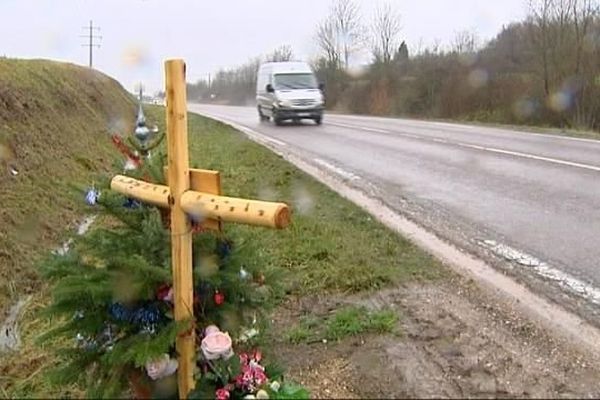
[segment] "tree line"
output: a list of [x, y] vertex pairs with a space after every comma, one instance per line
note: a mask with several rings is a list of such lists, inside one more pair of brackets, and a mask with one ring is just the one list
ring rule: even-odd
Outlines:
[[[493, 122], [543, 125], [600, 130], [600, 0], [527, 0], [528, 14], [524, 20], [504, 26], [497, 36], [486, 43], [481, 43], [475, 33], [468, 31], [458, 32], [450, 43], [443, 45], [439, 42], [425, 47], [413, 43], [410, 49], [402, 37], [401, 12], [389, 3], [380, 5], [372, 16], [366, 20], [354, 0], [333, 0], [328, 14], [315, 28], [314, 39], [320, 53], [310, 62], [319, 78], [326, 85], [327, 108], [353, 113], [366, 114], [476, 120]], [[257, 67], [264, 61], [285, 61], [295, 59], [290, 46], [283, 46], [262, 57], [257, 57], [238, 67], [219, 71], [211, 82], [201, 81], [189, 86], [190, 98], [233, 104], [254, 104]], [[369, 62], [357, 71], [351, 67], [354, 60], [365, 53], [369, 55]]]

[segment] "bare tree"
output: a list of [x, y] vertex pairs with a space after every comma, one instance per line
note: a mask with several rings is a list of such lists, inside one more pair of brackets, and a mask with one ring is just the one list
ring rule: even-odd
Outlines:
[[342, 66], [348, 68], [351, 55], [361, 48], [363, 35], [363, 28], [360, 19], [359, 9], [356, 3], [352, 0], [335, 0], [331, 8], [328, 16], [317, 25], [316, 40], [318, 45], [331, 67], [341, 68]]
[[589, 34], [593, 23], [597, 20], [600, 15], [600, 2], [597, 0], [571, 0], [572, 13], [576, 46], [575, 71], [579, 73], [581, 69], [581, 65], [583, 54], [585, 41]]
[[554, 0], [529, 0], [528, 6], [530, 15], [530, 36], [541, 63], [543, 71], [544, 92], [547, 97], [550, 93], [549, 62], [549, 54], [551, 42], [550, 31], [551, 10], [553, 6]]
[[477, 49], [478, 45], [478, 41], [476, 33], [468, 30], [463, 30], [455, 33], [455, 36], [452, 42], [451, 47], [451, 51], [458, 54], [474, 53]]
[[359, 9], [356, 3], [352, 0], [337, 0], [334, 4], [332, 14], [334, 18], [343, 57], [344, 65], [346, 69], [349, 67], [350, 56], [360, 47], [363, 34], [363, 28], [360, 19]]
[[291, 46], [287, 45], [282, 45], [275, 49], [265, 57], [267, 62], [280, 62], [289, 61], [293, 60], [294, 56]]
[[372, 40], [371, 51], [376, 61], [386, 64], [392, 61], [394, 53], [399, 48], [399, 35], [401, 30], [400, 17], [399, 13], [393, 9], [390, 3], [385, 3], [384, 5], [377, 8], [372, 24]]
[[334, 21], [331, 20], [331, 18], [327, 18], [320, 23], [317, 28], [316, 38], [318, 46], [321, 50], [329, 68], [340, 68], [341, 64], [341, 58], [342, 56], [339, 50], [337, 36], [337, 32]]

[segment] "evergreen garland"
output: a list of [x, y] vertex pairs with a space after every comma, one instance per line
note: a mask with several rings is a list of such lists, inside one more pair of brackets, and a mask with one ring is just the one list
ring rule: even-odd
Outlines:
[[[42, 263], [40, 269], [43, 276], [54, 284], [51, 303], [43, 312], [55, 322], [54, 328], [44, 334], [40, 340], [54, 344], [61, 360], [60, 366], [51, 373], [52, 382], [63, 385], [77, 383], [86, 388], [90, 397], [121, 397], [130, 389], [128, 377], [134, 372], [142, 372], [145, 365], [166, 353], [174, 357], [174, 345], [176, 336], [187, 329], [187, 324], [176, 324], [173, 320], [172, 303], [165, 299], [171, 284], [171, 269], [169, 231], [164, 228], [160, 213], [156, 208], [140, 204], [132, 208], [130, 200], [111, 192], [106, 182], [100, 189], [102, 194], [97, 200], [97, 212], [101, 214], [100, 222], [89, 234], [74, 239], [69, 252], [63, 255], [54, 254]], [[252, 275], [258, 276], [250, 263], [246, 262], [249, 255], [244, 245], [232, 249], [232, 243], [211, 233], [202, 233], [194, 236], [195, 323], [201, 336], [202, 327], [213, 324], [228, 328], [232, 335], [239, 335], [241, 327], [249, 324], [247, 310], [260, 306], [260, 298], [253, 294]], [[165, 157], [159, 156], [132, 175], [160, 183], [162, 179], [162, 162]], [[215, 304], [217, 292], [224, 298], [222, 304]], [[144, 383], [149, 384], [150, 380], [143, 378]]]
[[[249, 338], [263, 327], [261, 315], [266, 297], [265, 277], [252, 260], [253, 249], [251, 243], [233, 242], [219, 233], [204, 232], [193, 234], [194, 321], [173, 321], [171, 257], [167, 212], [111, 192], [107, 181], [86, 194], [86, 201], [100, 216], [99, 221], [91, 232], [74, 240], [68, 253], [52, 255], [40, 265], [41, 274], [53, 284], [52, 301], [43, 313], [54, 321], [54, 327], [39, 339], [52, 344], [59, 356], [60, 364], [50, 372], [51, 381], [58, 385], [77, 384], [87, 389], [87, 395], [92, 398], [139, 397], [177, 398], [175, 338], [195, 326], [198, 350], [198, 388], [189, 397], [215, 397], [222, 400], [258, 396], [274, 398], [308, 398], [305, 388], [284, 382], [280, 370], [273, 366], [261, 366], [259, 353], [234, 355], [231, 345], [225, 353], [215, 353], [218, 359], [208, 359], [207, 355], [213, 356], [208, 345], [214, 334], [237, 347], [250, 346]], [[146, 159], [141, 167], [128, 173], [132, 177], [164, 185], [163, 165], [166, 159], [164, 154], [157, 154], [151, 159]]]

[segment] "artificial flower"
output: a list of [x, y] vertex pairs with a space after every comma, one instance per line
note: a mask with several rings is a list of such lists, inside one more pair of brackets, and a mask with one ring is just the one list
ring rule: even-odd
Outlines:
[[228, 333], [221, 332], [218, 328], [214, 326], [207, 327], [206, 334], [201, 343], [201, 349], [204, 356], [207, 360], [216, 360], [221, 358], [226, 360], [233, 356], [232, 341]]
[[168, 354], [164, 354], [159, 358], [151, 361], [147, 363], [145, 367], [148, 375], [152, 380], [157, 380], [171, 375], [177, 371], [178, 365], [178, 361], [170, 358]]
[[260, 389], [256, 394], [256, 398], [258, 399], [265, 400], [269, 399], [269, 397], [268, 393], [264, 390]]
[[228, 400], [230, 397], [230, 393], [227, 389], [223, 388], [216, 390], [215, 396], [216, 394], [216, 400]]

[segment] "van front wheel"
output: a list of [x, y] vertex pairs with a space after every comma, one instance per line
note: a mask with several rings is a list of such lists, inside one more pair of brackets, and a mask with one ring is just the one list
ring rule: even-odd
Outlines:
[[322, 123], [322, 116], [319, 116], [314, 118], [314, 122], [318, 125], [321, 125]]
[[262, 112], [259, 106], [258, 109], [258, 113], [260, 122], [264, 122], [269, 120], [270, 118], [262, 113]]

